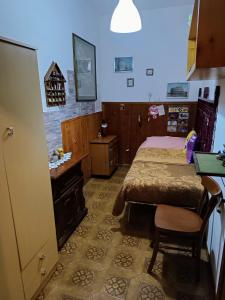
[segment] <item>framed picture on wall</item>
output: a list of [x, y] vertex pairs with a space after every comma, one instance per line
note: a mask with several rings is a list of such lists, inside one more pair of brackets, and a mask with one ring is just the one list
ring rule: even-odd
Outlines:
[[168, 83], [167, 86], [167, 98], [188, 98], [189, 94], [189, 83], [185, 82], [181, 83]]
[[96, 48], [94, 45], [73, 33], [73, 49], [74, 71], [75, 83], [76, 97], [76, 101], [95, 101], [97, 98], [96, 70]]
[[146, 70], [146, 76], [153, 76], [154, 74], [154, 69], [153, 68], [149, 68], [147, 69]]
[[134, 87], [134, 78], [127, 78], [127, 87]]
[[133, 72], [133, 57], [115, 57], [114, 62], [114, 69], [115, 73], [128, 72]]

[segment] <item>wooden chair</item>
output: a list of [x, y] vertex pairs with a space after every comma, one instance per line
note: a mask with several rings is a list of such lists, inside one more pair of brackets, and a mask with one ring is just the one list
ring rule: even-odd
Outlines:
[[202, 183], [205, 189], [205, 191], [199, 208], [197, 212], [194, 212], [188, 209], [164, 205], [158, 205], [156, 210], [155, 219], [155, 237], [153, 243], [154, 246], [153, 253], [148, 269], [148, 273], [151, 273], [158, 253], [160, 242], [174, 242], [181, 241], [192, 246], [192, 257], [196, 258], [197, 268], [197, 274], [196, 272], [197, 279], [199, 279], [200, 265], [200, 259], [202, 243], [206, 227], [210, 216], [216, 206], [222, 200], [222, 192], [218, 183], [210, 177], [204, 176], [202, 179]]

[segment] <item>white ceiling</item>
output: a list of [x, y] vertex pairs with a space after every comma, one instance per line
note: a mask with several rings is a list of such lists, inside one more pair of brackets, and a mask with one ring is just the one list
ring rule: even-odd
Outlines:
[[[139, 10], [144, 10], [162, 8], [174, 6], [191, 5], [194, 3], [194, 0], [133, 0]], [[119, 0], [92, 0], [94, 4], [98, 10], [101, 14], [105, 14], [112, 13], [117, 4]]]

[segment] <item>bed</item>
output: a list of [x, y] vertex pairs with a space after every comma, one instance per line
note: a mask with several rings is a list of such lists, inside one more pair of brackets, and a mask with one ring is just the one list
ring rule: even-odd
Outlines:
[[135, 157], [131, 167], [124, 181], [113, 208], [113, 215], [118, 216], [123, 212], [126, 202], [130, 202], [151, 204], [155, 205], [160, 204], [167, 204], [176, 206], [193, 208], [198, 207], [203, 191], [203, 187], [201, 184], [201, 177], [197, 176], [193, 165], [187, 163], [186, 156], [184, 149], [185, 139], [183, 138], [169, 137], [150, 137], [141, 145]]

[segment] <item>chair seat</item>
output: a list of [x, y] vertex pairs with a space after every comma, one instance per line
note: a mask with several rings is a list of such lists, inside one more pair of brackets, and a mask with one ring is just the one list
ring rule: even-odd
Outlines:
[[155, 216], [155, 226], [160, 229], [169, 230], [178, 232], [191, 233], [199, 232], [203, 221], [202, 220], [198, 214], [187, 209], [176, 207], [165, 205], [158, 205], [157, 208]]

